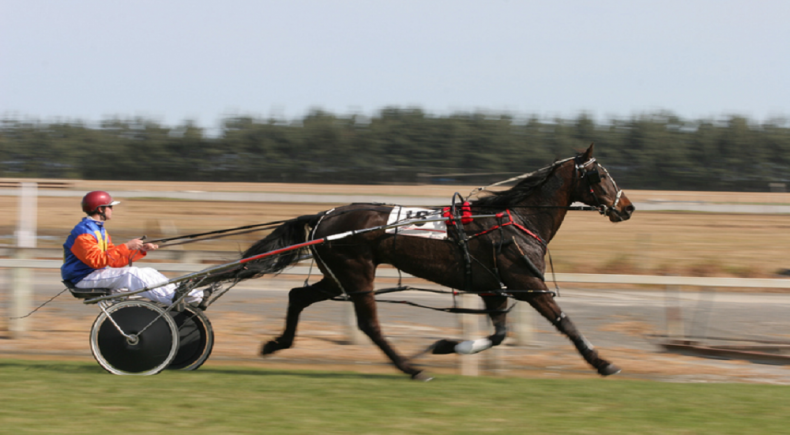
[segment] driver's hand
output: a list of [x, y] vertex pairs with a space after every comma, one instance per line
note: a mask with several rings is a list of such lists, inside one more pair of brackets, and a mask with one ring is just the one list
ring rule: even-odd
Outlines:
[[142, 240], [138, 238], [139, 239], [134, 239], [127, 242], [126, 243], [128, 249], [133, 250], [139, 250], [142, 248], [143, 244]]

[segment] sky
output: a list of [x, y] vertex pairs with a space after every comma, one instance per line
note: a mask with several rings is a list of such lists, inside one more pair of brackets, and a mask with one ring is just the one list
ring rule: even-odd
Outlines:
[[140, 117], [174, 126], [190, 121], [210, 130], [232, 115], [295, 120], [318, 108], [339, 115], [374, 115], [386, 107], [418, 108], [437, 116], [461, 112], [487, 112], [526, 116], [574, 118], [583, 112], [597, 119], [625, 118], [665, 111], [690, 119], [711, 119], [736, 114], [758, 121], [790, 116], [790, 0], [476, 0], [256, 0], [0, 0], [0, 118], [94, 123], [103, 119]]

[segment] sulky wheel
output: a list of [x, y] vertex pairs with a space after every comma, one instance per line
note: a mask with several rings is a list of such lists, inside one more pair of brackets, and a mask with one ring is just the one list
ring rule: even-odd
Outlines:
[[150, 375], [158, 373], [172, 363], [178, 349], [179, 341], [178, 327], [172, 317], [161, 308], [149, 302], [137, 301], [125, 301], [111, 306], [101, 313], [92, 326], [90, 340], [92, 353], [100, 365], [110, 373], [122, 375]]
[[180, 312], [171, 312], [177, 326], [179, 334], [179, 347], [175, 357], [167, 369], [184, 370], [195, 370], [201, 366], [209, 357], [213, 348], [214, 340], [214, 335], [212, 326], [207, 317], [201, 309], [187, 306], [185, 310]]

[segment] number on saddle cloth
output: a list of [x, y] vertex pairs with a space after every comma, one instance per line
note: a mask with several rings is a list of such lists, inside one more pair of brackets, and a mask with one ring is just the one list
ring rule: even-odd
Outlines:
[[424, 219], [439, 218], [439, 211], [422, 208], [394, 206], [388, 218], [387, 225], [399, 223], [407, 223], [409, 224], [387, 229], [385, 232], [389, 234], [396, 234], [400, 236], [410, 236], [442, 240], [447, 238], [447, 229], [444, 222], [425, 222]]

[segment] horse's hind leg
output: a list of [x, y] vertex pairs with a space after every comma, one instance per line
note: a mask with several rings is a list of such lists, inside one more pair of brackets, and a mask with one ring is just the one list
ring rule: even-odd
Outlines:
[[508, 298], [501, 295], [485, 295], [480, 297], [482, 298], [486, 308], [489, 312], [489, 316], [494, 326], [496, 332], [485, 339], [462, 341], [442, 339], [432, 345], [432, 354], [446, 354], [457, 353], [468, 354], [477, 353], [497, 345], [501, 344], [506, 337], [507, 332], [506, 319], [506, 311]]
[[394, 349], [382, 334], [377, 315], [377, 311], [375, 299], [372, 292], [358, 292], [352, 294], [352, 300], [354, 304], [358, 326], [390, 359], [396, 367], [405, 373], [410, 375], [413, 379], [427, 381], [431, 379], [420, 370], [411, 366], [406, 359], [399, 354]]
[[599, 374], [606, 376], [619, 373], [621, 369], [608, 361], [599, 357], [598, 353], [594, 348], [577, 329], [570, 319], [560, 308], [554, 300], [552, 294], [540, 294], [538, 295], [526, 295], [518, 298], [525, 300], [548, 320], [561, 332], [569, 338], [583, 357], [590, 365], [596, 369]]
[[284, 330], [280, 336], [264, 344], [260, 354], [267, 355], [282, 349], [286, 349], [291, 347], [295, 337], [300, 314], [305, 308], [314, 303], [326, 300], [332, 297], [340, 294], [340, 292], [329, 287], [326, 280], [322, 280], [310, 286], [291, 289], [289, 295], [289, 301]]

